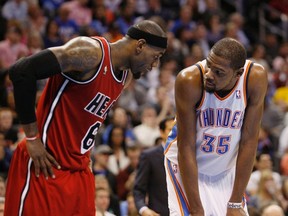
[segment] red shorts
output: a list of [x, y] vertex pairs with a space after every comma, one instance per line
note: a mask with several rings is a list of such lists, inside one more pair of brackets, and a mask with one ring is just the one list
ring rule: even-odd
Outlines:
[[11, 216], [21, 215], [26, 216], [36, 216], [40, 215], [47, 216], [95, 216], [95, 206], [94, 202], [95, 194], [95, 184], [94, 177], [89, 168], [87, 166], [87, 170], [73, 172], [54, 169], [55, 179], [49, 178], [47, 181], [42, 173], [38, 178], [35, 176], [33, 164], [26, 149], [26, 142], [22, 141], [18, 146], [13, 155], [9, 170], [6, 193], [4, 216]]

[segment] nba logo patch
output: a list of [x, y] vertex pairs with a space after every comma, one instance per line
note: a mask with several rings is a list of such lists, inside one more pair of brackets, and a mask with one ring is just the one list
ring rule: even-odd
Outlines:
[[235, 94], [236, 92], [236, 99], [241, 99], [241, 94], [240, 90], [236, 90]]
[[178, 171], [178, 169], [176, 164], [172, 164], [172, 169], [175, 175]]

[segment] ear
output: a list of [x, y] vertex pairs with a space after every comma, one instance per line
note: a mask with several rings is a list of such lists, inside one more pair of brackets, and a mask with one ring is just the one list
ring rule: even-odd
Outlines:
[[236, 71], [236, 76], [239, 77], [243, 74], [244, 70], [244, 67], [241, 68]]
[[142, 50], [146, 45], [146, 40], [144, 39], [139, 39], [137, 42], [137, 44], [136, 53], [139, 54], [143, 51]]

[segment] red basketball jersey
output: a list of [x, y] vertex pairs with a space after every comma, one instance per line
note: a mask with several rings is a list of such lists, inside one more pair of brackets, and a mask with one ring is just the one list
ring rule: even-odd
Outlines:
[[113, 71], [111, 60], [109, 43], [104, 38], [100, 37], [93, 37], [101, 44], [103, 56], [98, 70], [92, 78], [86, 81], [78, 81], [74, 80], [63, 73], [55, 75], [49, 79], [37, 106], [37, 112], [38, 126], [41, 138], [45, 146], [60, 164], [63, 169], [80, 170], [86, 169], [90, 160], [90, 155], [89, 150], [94, 146], [94, 139], [100, 126], [105, 119], [109, 111], [121, 93], [124, 86], [128, 71], [124, 72], [121, 79], [117, 78]]

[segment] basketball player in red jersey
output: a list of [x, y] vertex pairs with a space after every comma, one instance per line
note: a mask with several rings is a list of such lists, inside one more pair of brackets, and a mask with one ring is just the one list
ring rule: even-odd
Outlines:
[[[90, 155], [89, 150], [94, 146], [94, 138], [99, 128], [123, 89], [133, 77], [137, 79], [157, 65], [167, 46], [167, 40], [165, 32], [153, 21], [144, 20], [130, 27], [125, 37], [114, 43], [108, 43], [103, 37], [78, 37], [71, 40], [62, 46], [50, 48], [30, 57], [19, 60], [8, 70], [14, 86], [14, 94], [17, 112], [25, 133], [26, 137], [18, 146], [13, 156], [8, 177], [5, 207], [5, 215], [9, 216], [24, 215], [34, 216], [39, 215], [67, 216], [74, 215], [90, 216], [95, 215], [94, 199], [95, 192], [94, 185], [94, 177], [89, 168]], [[49, 79], [35, 111], [36, 80], [48, 78]]]

